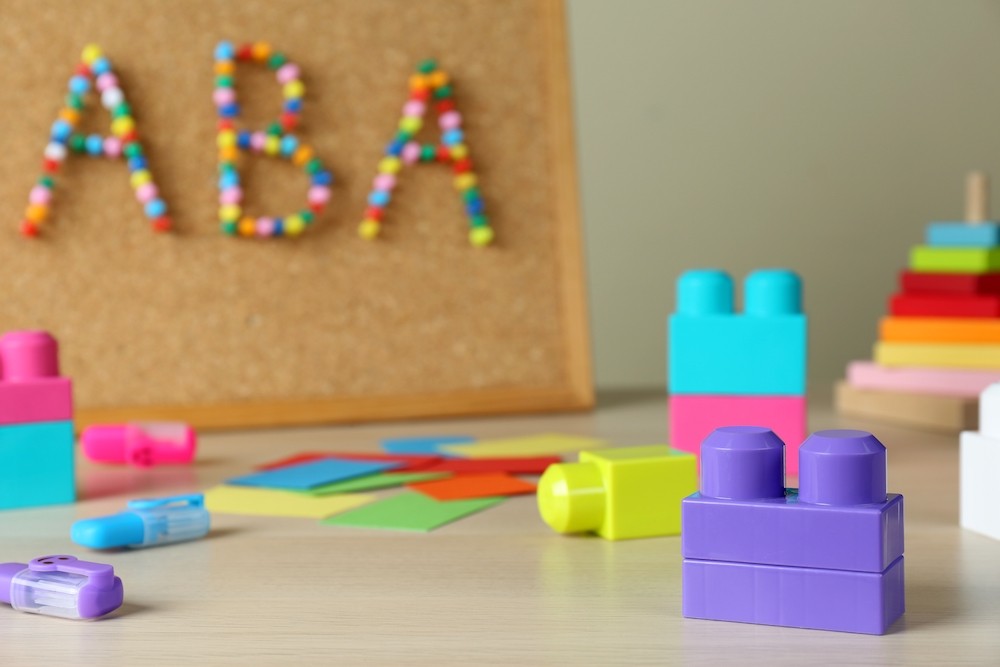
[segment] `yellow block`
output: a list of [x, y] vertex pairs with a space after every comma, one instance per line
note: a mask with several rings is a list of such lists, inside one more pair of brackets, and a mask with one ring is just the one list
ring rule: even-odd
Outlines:
[[1000, 344], [935, 344], [879, 342], [874, 347], [874, 362], [886, 366], [911, 366], [957, 368], [1000, 369]]
[[607, 444], [602, 440], [586, 437], [557, 434], [540, 434], [535, 435], [503, 439], [485, 440], [466, 445], [449, 445], [440, 447], [442, 451], [465, 458], [524, 457], [558, 455], [602, 447]]
[[880, 340], [887, 342], [933, 343], [987, 343], [1000, 344], [1000, 320], [981, 318], [932, 318], [910, 317], [885, 317], [880, 322]]
[[537, 498], [540, 514], [547, 524], [559, 533], [594, 532], [605, 539], [616, 540], [680, 534], [681, 530], [681, 501], [698, 489], [696, 458], [691, 454], [679, 452], [664, 445], [606, 449], [595, 452], [581, 452], [578, 463], [555, 464], [548, 468], [539, 481]]

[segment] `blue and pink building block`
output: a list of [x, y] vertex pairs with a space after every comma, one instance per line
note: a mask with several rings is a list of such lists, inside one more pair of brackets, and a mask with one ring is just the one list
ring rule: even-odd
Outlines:
[[73, 405], [71, 381], [59, 374], [57, 341], [48, 333], [37, 331], [14, 331], [0, 337], [0, 510], [66, 503], [75, 501]]
[[682, 501], [683, 613], [685, 617], [881, 635], [904, 613], [904, 537], [903, 496], [886, 492], [886, 449], [871, 433], [849, 430], [820, 431], [810, 436], [800, 447], [800, 488], [784, 488], [784, 442], [771, 430], [759, 427], [733, 426], [716, 429], [702, 444], [700, 491]]
[[[734, 311], [734, 286], [731, 276], [719, 270], [695, 270], [684, 273], [677, 282], [677, 310], [668, 320], [669, 443], [675, 448], [697, 454], [701, 443], [715, 428], [740, 422], [769, 427], [787, 442], [801, 443], [806, 433], [807, 318], [802, 310], [802, 290], [800, 277], [787, 269], [758, 270], [746, 277], [744, 288], [744, 309], [741, 314]], [[788, 473], [797, 473], [797, 456], [788, 460]]]

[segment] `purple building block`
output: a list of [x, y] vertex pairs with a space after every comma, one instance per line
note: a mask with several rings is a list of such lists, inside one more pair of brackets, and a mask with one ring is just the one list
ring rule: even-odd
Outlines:
[[873, 572], [881, 572], [903, 554], [903, 497], [897, 494], [886, 494], [885, 449], [872, 435], [856, 431], [824, 431], [809, 437], [800, 450], [800, 489], [785, 489], [782, 464], [784, 444], [772, 431], [757, 427], [727, 427], [714, 431], [702, 444], [702, 490], [682, 502], [682, 553], [685, 558]]
[[809, 628], [881, 634], [903, 613], [903, 496], [886, 494], [886, 454], [884, 446], [868, 432], [845, 430], [821, 431], [810, 436], [800, 448], [800, 489], [785, 489], [783, 475], [784, 443], [770, 430], [758, 427], [728, 427], [717, 429], [703, 442], [701, 491], [682, 501], [683, 602], [684, 616]]
[[683, 613], [685, 617], [870, 634], [883, 634], [904, 612], [904, 560], [901, 556], [882, 573], [859, 572], [697, 560], [685, 560], [683, 564]]

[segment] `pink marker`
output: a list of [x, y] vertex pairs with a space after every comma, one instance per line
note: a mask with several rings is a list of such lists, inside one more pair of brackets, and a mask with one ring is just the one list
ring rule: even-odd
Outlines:
[[119, 425], [97, 425], [86, 428], [81, 437], [84, 454], [92, 460], [107, 463], [127, 463], [140, 467], [149, 467], [161, 464], [188, 464], [194, 460], [197, 440], [195, 431], [186, 424], [178, 422], [150, 422]]

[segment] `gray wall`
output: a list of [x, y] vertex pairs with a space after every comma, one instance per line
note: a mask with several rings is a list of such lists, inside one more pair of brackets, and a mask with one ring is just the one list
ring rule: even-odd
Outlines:
[[597, 384], [602, 388], [665, 385], [665, 318], [674, 306], [674, 280], [686, 268], [713, 266], [727, 269], [740, 279], [749, 269], [785, 265], [802, 273], [811, 327], [810, 382], [815, 385], [833, 382], [849, 359], [870, 356], [878, 322], [910, 246], [920, 241], [927, 221], [961, 218], [964, 173], [971, 168], [987, 169], [1000, 183], [1000, 2], [909, 0], [756, 0], [568, 0]]

